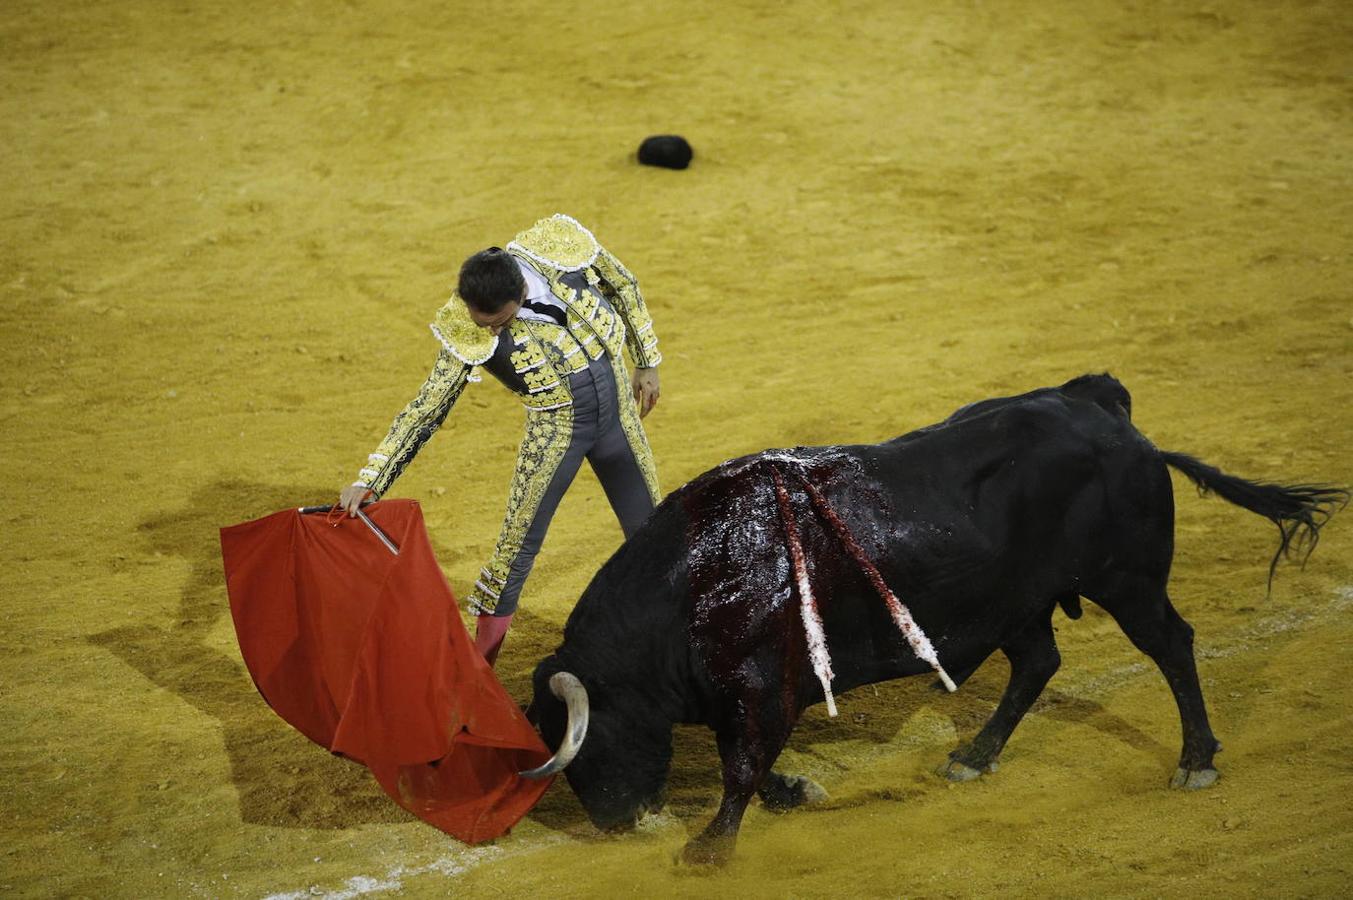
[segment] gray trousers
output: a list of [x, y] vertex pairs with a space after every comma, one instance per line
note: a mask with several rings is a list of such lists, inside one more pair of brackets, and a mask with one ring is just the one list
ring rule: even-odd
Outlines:
[[512, 560], [505, 583], [492, 614], [496, 616], [512, 615], [516, 610], [521, 590], [531, 570], [552, 518], [562, 498], [578, 472], [584, 459], [588, 461], [601, 484], [626, 538], [635, 532], [654, 508], [654, 502], [638, 462], [621, 425], [619, 403], [634, 401], [617, 393], [629, 386], [618, 386], [611, 363], [604, 356], [590, 362], [588, 368], [569, 376], [573, 402], [573, 420], [571, 441], [543, 496], [518, 552]]

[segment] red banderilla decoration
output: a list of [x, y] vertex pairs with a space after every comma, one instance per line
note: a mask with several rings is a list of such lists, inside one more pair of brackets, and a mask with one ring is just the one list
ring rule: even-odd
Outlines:
[[[869, 559], [844, 522], [814, 485], [800, 471], [799, 478], [815, 510], [831, 527], [846, 550], [869, 579], [888, 609], [895, 624], [917, 656], [933, 668], [948, 691], [953, 693], [957, 688], [940, 663], [936, 651], [920, 626], [886, 583], [878, 569]], [[829, 683], [833, 677], [821, 619], [809, 582], [803, 550], [789, 496], [778, 469], [772, 467], [778, 502], [788, 541], [791, 560], [801, 599], [801, 607], [809, 649], [815, 672], [823, 686], [830, 717], [837, 714]]]

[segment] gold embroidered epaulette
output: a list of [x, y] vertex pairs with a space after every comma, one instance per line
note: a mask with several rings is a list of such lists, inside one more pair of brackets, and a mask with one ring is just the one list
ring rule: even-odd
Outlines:
[[450, 353], [467, 365], [476, 366], [485, 363], [493, 356], [498, 344], [498, 337], [487, 328], [477, 325], [471, 318], [467, 306], [456, 292], [436, 314], [430, 326], [435, 336]]
[[601, 248], [592, 233], [573, 218], [561, 213], [541, 220], [517, 235], [507, 246], [508, 251], [522, 255], [543, 266], [565, 272], [573, 272], [588, 267], [595, 261]]

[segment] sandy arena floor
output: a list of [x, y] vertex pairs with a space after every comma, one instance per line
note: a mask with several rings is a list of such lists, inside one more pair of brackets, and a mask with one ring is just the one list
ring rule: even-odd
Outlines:
[[[634, 836], [598, 836], [562, 781], [512, 835], [471, 849], [404, 815], [359, 767], [327, 755], [277, 719], [255, 693], [236, 650], [220, 569], [217, 527], [337, 494], [429, 369], [437, 348], [426, 327], [464, 256], [555, 210], [577, 215], [640, 276], [666, 349], [661, 407], [647, 420], [666, 488], [673, 488], [723, 459], [769, 446], [881, 440], [936, 420], [963, 403], [1108, 369], [1133, 390], [1137, 425], [1156, 442], [1254, 479], [1353, 482], [1353, 20], [1342, 2], [885, 2], [503, 3], [209, 2], [8, 2], [0, 6], [0, 321], [3, 325], [3, 630], [0, 634], [0, 894], [11, 897], [704, 896], [1346, 896], [1352, 891], [1353, 509], [1334, 519], [1308, 567], [1284, 566], [1266, 599], [1266, 568], [1277, 534], [1266, 521], [1178, 484], [1178, 548], [1172, 594], [1193, 626], [1214, 728], [1225, 745], [1218, 786], [1193, 795], [1166, 790], [1181, 738], [1165, 681], [1098, 609], [1057, 625], [1065, 664], [988, 779], [953, 787], [931, 773], [958, 740], [979, 728], [1005, 682], [997, 660], [952, 698], [915, 679], [845, 695], [838, 720], [810, 710], [784, 758], [832, 792], [826, 807], [779, 817], [753, 806], [727, 869], [688, 870], [672, 858], [718, 805], [719, 781], [711, 736], [681, 729], [667, 812]], [[463, 595], [496, 537], [522, 416], [516, 400], [491, 381], [473, 388], [394, 492], [421, 500], [447, 576]], [[597, 484], [586, 474], [561, 508], [499, 668], [510, 693], [525, 700], [532, 665], [556, 644], [568, 609], [620, 537]], [[684, 173], [639, 167], [631, 154], [645, 134], [677, 131], [693, 141], [698, 160]]]

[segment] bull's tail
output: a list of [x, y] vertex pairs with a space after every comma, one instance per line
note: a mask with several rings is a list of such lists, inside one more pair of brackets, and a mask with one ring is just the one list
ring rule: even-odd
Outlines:
[[1254, 482], [1230, 475], [1185, 454], [1162, 452], [1161, 456], [1166, 463], [1186, 475], [1198, 488], [1200, 494], [1214, 493], [1229, 502], [1269, 519], [1279, 528], [1280, 544], [1270, 565], [1269, 576], [1270, 587], [1279, 560], [1299, 552], [1303, 564], [1317, 544], [1320, 530], [1334, 513], [1348, 504], [1351, 495], [1347, 489], [1330, 485], [1307, 484], [1289, 485]]

